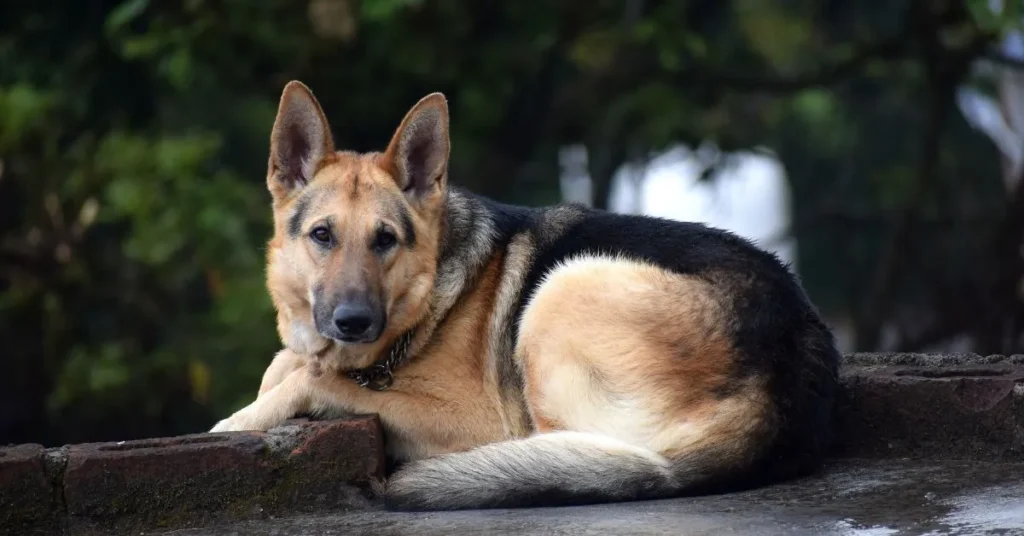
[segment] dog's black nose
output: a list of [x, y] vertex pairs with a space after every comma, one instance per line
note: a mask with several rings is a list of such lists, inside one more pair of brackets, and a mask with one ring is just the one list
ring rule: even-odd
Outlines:
[[360, 304], [342, 304], [333, 311], [333, 322], [345, 340], [369, 340], [376, 339], [377, 334], [371, 332], [376, 332], [374, 311], [369, 306]]

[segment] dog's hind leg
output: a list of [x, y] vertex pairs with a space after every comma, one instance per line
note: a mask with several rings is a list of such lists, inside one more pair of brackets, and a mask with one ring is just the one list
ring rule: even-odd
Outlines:
[[728, 334], [728, 316], [716, 289], [706, 280], [669, 273], [658, 267], [627, 260], [600, 257], [578, 259], [552, 270], [523, 312], [516, 354], [525, 373], [527, 405], [540, 433], [528, 438], [503, 442], [415, 462], [395, 473], [384, 496], [392, 507], [402, 509], [447, 509], [589, 503], [670, 496], [681, 490], [742, 468], [766, 441], [765, 430], [770, 434], [771, 411], [758, 374], [736, 375], [735, 353]]

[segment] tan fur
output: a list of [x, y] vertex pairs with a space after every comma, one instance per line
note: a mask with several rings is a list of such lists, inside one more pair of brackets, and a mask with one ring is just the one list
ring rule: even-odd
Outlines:
[[310, 359], [307, 357], [288, 350], [282, 350], [276, 356], [264, 373], [258, 393], [257, 397], [263, 396], [272, 389], [283, 382], [285, 378], [295, 371], [310, 365]]
[[[727, 387], [735, 352], [724, 329], [729, 313], [709, 283], [630, 260], [598, 257], [576, 259], [551, 272], [524, 310], [517, 341], [511, 331], [519, 295], [538, 242], [551, 241], [572, 224], [577, 212], [573, 207], [551, 212], [547, 235], [520, 234], [481, 266], [438, 267], [448, 152], [447, 106], [440, 95], [427, 96], [408, 113], [384, 153], [358, 154], [334, 151], [324, 115], [306, 87], [294, 82], [286, 88], [272, 137], [268, 184], [274, 199], [275, 236], [269, 241], [267, 284], [278, 314], [277, 326], [285, 346], [266, 371], [256, 401], [216, 425], [212, 431], [267, 430], [298, 414], [343, 411], [379, 414], [388, 435], [388, 448], [397, 459], [410, 460], [466, 450], [484, 444], [558, 430], [598, 433], [673, 460], [705, 442], [735, 441], [748, 430], [761, 429], [769, 409], [763, 386], [753, 382], [721, 397], [717, 393]], [[355, 280], [387, 297], [388, 326], [377, 342], [356, 346], [341, 344], [321, 336], [313, 324], [313, 288], [319, 286], [328, 294]], [[418, 325], [409, 360], [388, 390], [380, 392], [360, 387], [339, 371], [369, 365], [404, 331]], [[364, 247], [380, 224], [401, 228], [394, 209], [397, 202], [408, 208], [417, 239], [414, 248], [401, 247], [381, 261]], [[309, 240], [289, 236], [289, 220], [298, 208], [300, 196], [305, 196], [303, 238], [317, 222], [330, 220], [342, 233], [342, 243], [328, 253], [316, 253]], [[286, 149], [296, 129], [314, 140], [323, 153], [317, 162], [291, 161]], [[406, 161], [422, 139], [441, 139], [412, 168]], [[501, 356], [515, 355], [516, 372], [500, 370]], [[288, 170], [306, 181], [282, 186], [282, 174]], [[526, 386], [508, 380], [521, 372]], [[473, 232], [484, 235], [492, 231], [483, 226]], [[740, 441], [735, 456], [744, 455]]]
[[657, 267], [624, 259], [585, 257], [573, 260], [552, 271], [524, 311], [516, 354], [526, 371], [528, 407], [540, 431], [566, 430], [601, 433], [670, 457], [704, 432], [714, 433], [721, 424], [755, 426], [765, 404], [755, 384], [745, 389], [744, 397], [719, 401], [714, 393], [727, 385], [734, 352], [723, 329], [726, 314], [709, 283], [695, 278], [673, 274]]

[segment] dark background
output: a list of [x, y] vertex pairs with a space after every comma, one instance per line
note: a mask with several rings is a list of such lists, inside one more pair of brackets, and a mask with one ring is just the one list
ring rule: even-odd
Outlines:
[[[51, 444], [203, 431], [254, 396], [262, 372], [279, 345], [263, 278], [263, 257], [271, 221], [265, 179], [269, 133], [281, 88], [292, 78], [309, 84], [325, 108], [340, 149], [381, 149], [406, 110], [429, 91], [445, 92], [452, 112], [452, 181], [504, 201], [536, 205], [560, 201], [558, 149], [574, 142], [587, 146], [597, 206], [605, 205], [612, 171], [674, 143], [714, 142], [725, 150], [769, 146], [784, 163], [793, 194], [793, 234], [799, 242], [799, 270], [814, 300], [830, 318], [852, 328], [854, 349], [934, 350], [956, 346], [986, 353], [1021, 351], [1024, 194], [991, 138], [971, 127], [957, 103], [958, 90], [969, 83], [1006, 104], [1019, 104], [1020, 84], [1012, 76], [1021, 66], [995, 46], [1021, 19], [1019, 1], [994, 16], [982, 1], [640, 0], [610, 1], [321, 0], [7, 1], [0, 3], [0, 407], [0, 443], [33, 441]], [[1005, 68], [1002, 85], [977, 74], [984, 61]]]

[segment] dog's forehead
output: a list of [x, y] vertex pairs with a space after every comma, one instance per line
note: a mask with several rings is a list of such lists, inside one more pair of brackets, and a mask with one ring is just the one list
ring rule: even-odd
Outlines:
[[365, 219], [368, 224], [374, 224], [379, 217], [400, 218], [403, 212], [401, 193], [389, 175], [377, 165], [373, 155], [353, 155], [339, 153], [336, 159], [323, 166], [318, 172], [315, 179], [299, 194], [288, 209], [289, 233], [296, 237], [309, 221], [330, 216], [338, 226]]
[[323, 166], [317, 173], [314, 183], [328, 184], [342, 188], [347, 188], [354, 195], [358, 194], [360, 190], [366, 189], [372, 190], [393, 185], [393, 180], [388, 173], [383, 170], [378, 163], [379, 159], [379, 153], [365, 153], [339, 152], [325, 162]]

